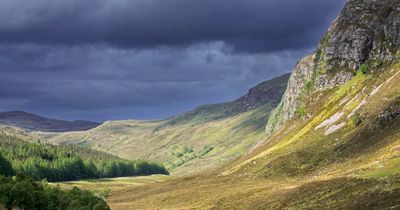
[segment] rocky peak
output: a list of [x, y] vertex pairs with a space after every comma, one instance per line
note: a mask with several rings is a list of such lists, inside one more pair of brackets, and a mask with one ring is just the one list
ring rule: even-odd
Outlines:
[[319, 44], [315, 55], [308, 56], [299, 61], [294, 69], [288, 84], [287, 88], [280, 104], [270, 118], [267, 127], [267, 131], [271, 132], [279, 128], [282, 123], [293, 117], [297, 113], [303, 116], [305, 111], [302, 102], [309, 91], [318, 91], [336, 87], [345, 83], [351, 80], [361, 65], [365, 64], [371, 69], [379, 67], [387, 62], [400, 58], [400, 0], [351, 0], [346, 3], [344, 8], [341, 12]]
[[349, 0], [346, 5], [338, 17], [334, 22], [326, 35], [320, 43], [317, 53], [317, 62], [319, 73], [334, 73], [339, 70], [346, 71], [356, 70], [361, 64], [371, 62], [374, 60], [394, 60], [400, 45], [400, 36], [399, 32], [400, 26], [400, 0]]

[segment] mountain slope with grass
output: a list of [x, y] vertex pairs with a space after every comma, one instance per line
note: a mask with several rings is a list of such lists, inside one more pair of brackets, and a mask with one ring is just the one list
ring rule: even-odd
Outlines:
[[350, 0], [319, 45], [316, 53], [301, 60], [294, 69], [282, 100], [268, 120], [266, 136], [245, 155], [233, 161], [211, 175], [200, 175], [182, 178], [145, 186], [130, 187], [121, 191], [117, 190], [112, 192], [108, 201], [113, 209], [141, 208], [146, 209], [396, 209], [400, 208], [400, 35], [400, 0]]
[[96, 127], [101, 124], [95, 122], [76, 120], [78, 121], [67, 121], [52, 119], [47, 118], [33, 114], [21, 111], [13, 111], [11, 112], [6, 112], [0, 113], [0, 124], [4, 125], [17, 127], [23, 129], [30, 131], [55, 132], [80, 131], [88, 130]]
[[278, 104], [286, 86], [289, 75], [282, 76], [265, 82], [253, 88], [243, 97], [231, 102], [220, 104], [202, 106], [192, 111], [168, 119], [157, 121], [138, 121], [132, 120], [107, 122], [94, 129], [83, 132], [70, 132], [59, 134], [41, 134], [44, 139], [57, 144], [77, 144], [113, 154], [129, 159], [136, 159], [140, 158], [160, 161], [171, 171], [180, 175], [214, 170], [244, 154], [253, 147], [261, 139], [265, 136], [264, 130], [266, 121], [272, 109]]

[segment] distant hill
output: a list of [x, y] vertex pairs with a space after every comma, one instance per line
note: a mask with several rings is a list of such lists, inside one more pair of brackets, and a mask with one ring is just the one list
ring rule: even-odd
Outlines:
[[0, 113], [0, 124], [18, 127], [19, 128], [27, 129], [32, 131], [53, 132], [81, 131], [88, 130], [96, 127], [100, 125], [100, 123], [95, 122], [76, 120], [78, 121], [67, 121], [52, 119], [47, 118], [33, 114], [21, 111], [14, 111], [10, 112], [6, 112]]
[[[173, 117], [171, 118], [169, 123], [181, 123], [184, 121], [200, 121], [204, 122], [231, 117], [239, 114], [259, 108], [261, 106], [268, 104], [274, 107], [280, 102], [283, 93], [286, 87], [290, 74], [285, 74], [267, 81], [262, 82], [249, 90], [247, 94], [235, 100], [230, 102], [207, 105], [200, 106], [193, 110]], [[200, 119], [201, 115], [205, 118]]]
[[231, 102], [201, 106], [194, 110], [167, 119], [155, 121], [143, 121], [131, 120], [106, 122], [94, 129], [80, 132], [67, 132], [56, 135], [41, 133], [42, 139], [58, 144], [77, 144], [113, 154], [128, 159], [148, 159], [161, 162], [174, 173], [181, 174], [190, 174], [202, 171], [212, 171], [244, 154], [253, 147], [261, 139], [265, 137], [265, 127], [269, 114], [279, 102], [287, 85], [289, 73], [262, 83], [249, 90], [247, 94], [240, 98]]

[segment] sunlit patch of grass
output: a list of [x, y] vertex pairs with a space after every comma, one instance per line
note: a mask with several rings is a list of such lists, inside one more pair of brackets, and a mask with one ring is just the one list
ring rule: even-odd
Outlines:
[[374, 178], [378, 178], [391, 177], [400, 174], [400, 157], [397, 157], [390, 160], [382, 162], [378, 162], [375, 166], [364, 173], [360, 174], [361, 177]]
[[162, 182], [172, 178], [170, 176], [162, 175], [150, 175], [152, 176], [136, 177], [129, 177], [113, 178], [97, 179], [93, 179], [77, 181], [60, 182], [56, 183], [51, 183], [51, 185], [57, 185], [63, 188], [70, 189], [74, 187], [78, 187], [82, 189], [93, 191], [100, 189], [104, 189], [106, 188], [112, 191], [123, 189], [130, 186], [138, 186], [148, 184]]

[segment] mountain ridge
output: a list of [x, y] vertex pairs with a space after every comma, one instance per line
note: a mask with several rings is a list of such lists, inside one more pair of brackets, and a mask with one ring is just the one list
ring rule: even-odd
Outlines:
[[67, 121], [55, 119], [48, 118], [34, 114], [22, 111], [11, 111], [5, 112], [0, 113], [0, 124], [11, 126], [14, 126], [19, 128], [26, 129], [31, 131], [52, 132], [58, 132], [77, 131], [88, 130], [96, 127], [100, 125], [100, 123], [82, 120]]
[[278, 103], [286, 86], [290, 74], [286, 74], [259, 84], [251, 89], [243, 96], [231, 102], [201, 106], [192, 111], [163, 120], [141, 121], [136, 120], [108, 121], [97, 127], [88, 131], [80, 132], [67, 132], [54, 135], [45, 133], [37, 134], [47, 141], [58, 144], [79, 144], [85, 147], [89, 147], [120, 156], [127, 159], [133, 159], [144, 158], [161, 162], [173, 173], [184, 174], [191, 174], [207, 170], [214, 170], [241, 155], [251, 148], [265, 135], [264, 130], [266, 120], [270, 112]]

